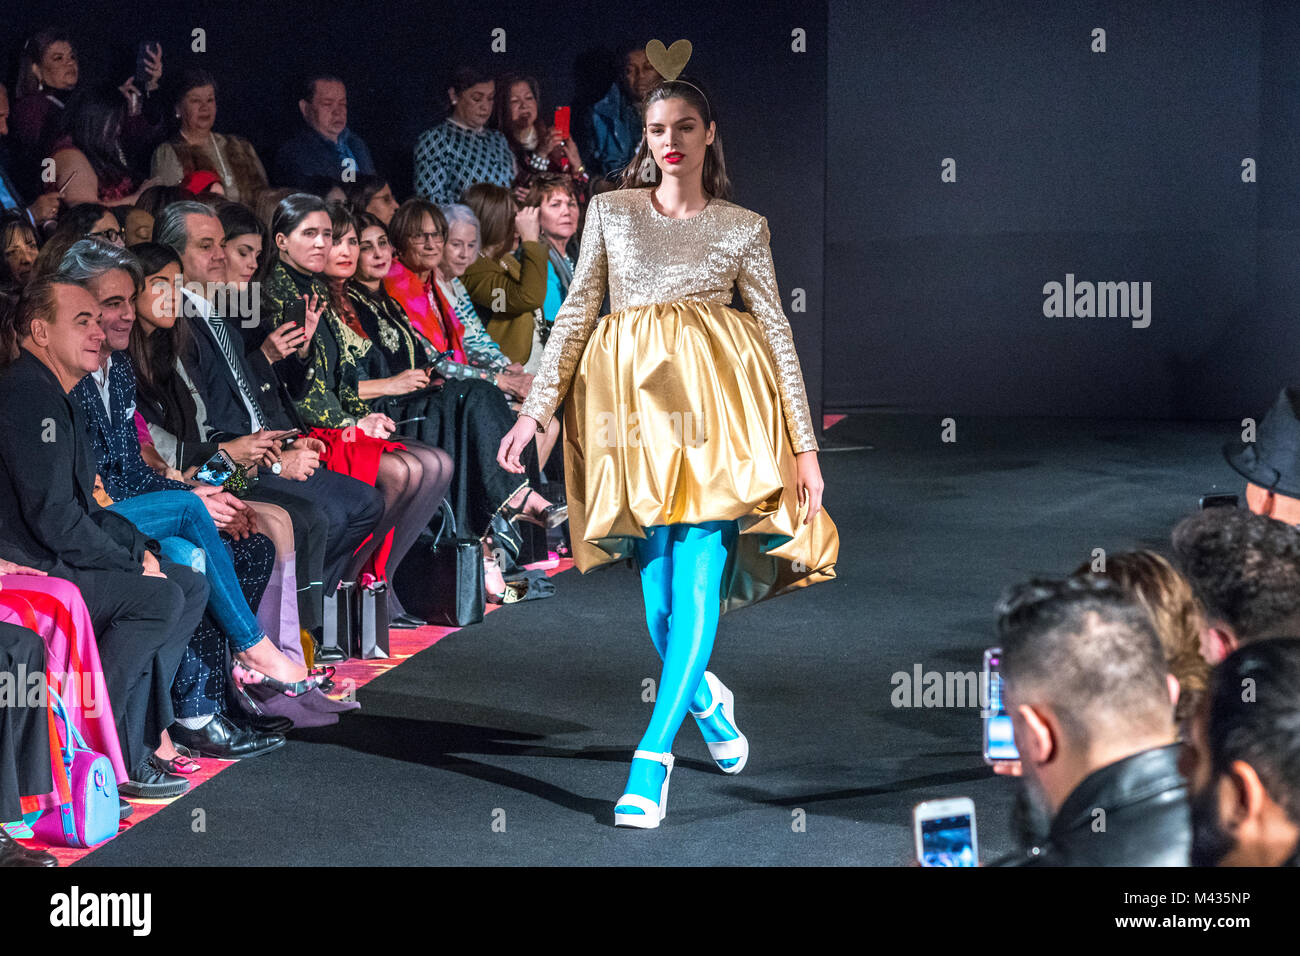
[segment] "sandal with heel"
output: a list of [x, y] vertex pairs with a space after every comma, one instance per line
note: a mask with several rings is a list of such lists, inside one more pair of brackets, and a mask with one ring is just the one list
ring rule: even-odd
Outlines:
[[[615, 813], [615, 826], [620, 826], [647, 829], [657, 828], [666, 815], [666, 803], [669, 787], [669, 782], [674, 763], [674, 756], [670, 753], [656, 753], [637, 749], [634, 753], [634, 759], [644, 759], [663, 764], [666, 769], [658, 801], [653, 801], [648, 798], [632, 792], [625, 793], [616, 804]], [[642, 810], [641, 814], [620, 813], [616, 810], [618, 806], [628, 806]]]

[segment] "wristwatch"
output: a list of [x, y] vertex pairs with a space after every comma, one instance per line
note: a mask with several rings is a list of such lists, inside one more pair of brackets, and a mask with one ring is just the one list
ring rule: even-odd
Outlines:
[[282, 465], [281, 461], [277, 460], [271, 466], [271, 471], [273, 475], [280, 475], [282, 471]]

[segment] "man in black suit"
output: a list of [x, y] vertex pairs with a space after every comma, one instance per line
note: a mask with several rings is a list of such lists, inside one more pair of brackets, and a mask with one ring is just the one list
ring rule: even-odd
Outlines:
[[[305, 365], [288, 360], [272, 364], [260, 348], [247, 351], [238, 319], [220, 315], [211, 302], [186, 288], [184, 312], [196, 345], [197, 385], [204, 402], [212, 441], [228, 441], [263, 429], [308, 431], [295, 410], [289, 389], [306, 389]], [[365, 482], [319, 467], [319, 443], [307, 437], [280, 451], [279, 473], [260, 467], [258, 484], [313, 502], [325, 511], [330, 525], [324, 575], [325, 594], [333, 593], [351, 556], [374, 528], [383, 512], [382, 494]], [[220, 220], [210, 207], [191, 201], [168, 205], [155, 223], [154, 240], [172, 247], [182, 259], [185, 284], [196, 283], [209, 289], [225, 282], [225, 259], [220, 247], [225, 235]], [[281, 379], [281, 371], [291, 380], [287, 383]]]
[[130, 781], [121, 790], [128, 795], [157, 798], [179, 795], [189, 788], [187, 779], [165, 772], [154, 759], [155, 749], [164, 757], [174, 756], [164, 731], [173, 721], [170, 687], [190, 638], [204, 612], [209, 591], [203, 575], [160, 557], [159, 543], [144, 536], [127, 518], [101, 507], [94, 496], [94, 470], [81, 408], [67, 393], [95, 367], [104, 335], [99, 323], [99, 304], [82, 286], [56, 276], [32, 280], [19, 302], [16, 320], [19, 354], [0, 376], [0, 538], [27, 556], [25, 563], [78, 585], [91, 615]]

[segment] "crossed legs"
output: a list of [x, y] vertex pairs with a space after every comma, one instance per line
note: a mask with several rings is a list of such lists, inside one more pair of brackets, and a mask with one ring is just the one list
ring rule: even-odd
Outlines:
[[[651, 720], [637, 749], [654, 753], [670, 753], [673, 741], [689, 709], [700, 713], [709, 707], [712, 697], [704, 676], [711, 654], [721, 609], [720, 588], [728, 553], [739, 531], [734, 520], [646, 527], [646, 539], [636, 542], [648, 627], [654, 644], [664, 663]], [[663, 764], [634, 757], [626, 791], [657, 801], [666, 772]], [[700, 723], [706, 739], [733, 739], [737, 733], [721, 717]], [[618, 812], [640, 813], [637, 808], [624, 806]]]

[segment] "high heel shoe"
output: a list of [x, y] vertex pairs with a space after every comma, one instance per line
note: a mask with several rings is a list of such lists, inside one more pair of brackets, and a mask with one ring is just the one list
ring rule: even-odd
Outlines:
[[319, 675], [309, 675], [306, 679], [291, 683], [278, 680], [262, 673], [236, 660], [232, 666], [231, 676], [237, 689], [248, 703], [253, 707], [255, 713], [262, 713], [261, 708], [247, 695], [246, 686], [259, 686], [288, 697], [302, 696], [312, 690], [317, 690], [322, 682]]
[[[663, 764], [666, 768], [658, 802], [632, 792], [625, 793], [616, 804], [615, 813], [615, 825], [646, 829], [657, 828], [666, 815], [666, 803], [671, 773], [675, 760], [671, 753], [656, 753], [637, 749], [634, 753], [634, 759], [644, 759]], [[630, 806], [642, 810], [641, 814], [617, 813], [617, 806]]]
[[[720, 707], [722, 716], [738, 736], [734, 739], [719, 741], [706, 741], [711, 756], [722, 771], [728, 774], [737, 774], [742, 770], [747, 762], [749, 751], [748, 740], [740, 730], [735, 720], [734, 695], [713, 673], [705, 671], [704, 678], [711, 695], [711, 703], [703, 712], [697, 713], [691, 710], [691, 715], [696, 718], [697, 722], [709, 719]], [[734, 764], [725, 767], [722, 761], [735, 760]]]
[[568, 520], [567, 503], [552, 503], [540, 512], [540, 516], [527, 513], [524, 509], [529, 497], [536, 492], [530, 488], [518, 507], [505, 505], [502, 513], [507, 521], [512, 521], [517, 518], [548, 529], [556, 528]]

